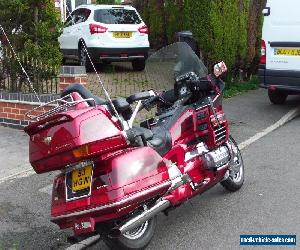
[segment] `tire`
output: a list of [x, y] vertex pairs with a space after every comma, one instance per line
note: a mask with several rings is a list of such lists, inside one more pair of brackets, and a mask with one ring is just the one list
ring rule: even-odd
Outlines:
[[221, 182], [221, 185], [226, 189], [231, 192], [234, 192], [240, 189], [242, 186], [244, 182], [244, 165], [241, 153], [239, 149], [237, 144], [234, 139], [230, 136], [228, 141], [234, 148], [235, 146], [236, 152], [234, 156], [233, 163], [234, 165], [235, 163], [235, 169], [236, 167], [237, 171], [230, 170], [229, 177], [225, 180]]
[[281, 91], [277, 90], [268, 90], [268, 94], [270, 102], [277, 105], [285, 103], [286, 100], [288, 95], [285, 93]]
[[141, 59], [137, 59], [132, 61], [132, 66], [134, 71], [143, 71], [145, 68], [145, 61], [144, 59], [140, 60]]
[[62, 60], [61, 64], [62, 62], [62, 65], [66, 65], [66, 58], [63, 57]]
[[129, 250], [141, 250], [146, 248], [150, 242], [154, 234], [156, 228], [157, 222], [157, 216], [154, 216], [154, 217], [144, 223], [139, 227], [135, 229], [125, 233], [119, 237], [117, 238], [104, 237], [104, 241], [107, 246], [111, 249], [116, 250], [122, 250], [120, 249]]
[[83, 45], [82, 44], [79, 48], [79, 66], [84, 66], [86, 68], [86, 72], [90, 72], [92, 70], [92, 66], [86, 53], [85, 49]]

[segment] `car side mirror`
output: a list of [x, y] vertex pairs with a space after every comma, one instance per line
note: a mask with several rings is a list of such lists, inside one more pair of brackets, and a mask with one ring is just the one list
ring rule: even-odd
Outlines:
[[226, 64], [222, 61], [218, 63], [216, 63], [213, 67], [213, 73], [216, 78], [218, 78], [222, 76], [227, 72], [227, 68]]

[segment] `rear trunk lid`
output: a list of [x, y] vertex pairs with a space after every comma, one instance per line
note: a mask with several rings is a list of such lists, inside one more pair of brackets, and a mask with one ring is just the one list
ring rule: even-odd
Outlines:
[[102, 107], [92, 107], [83, 109], [64, 112], [59, 113], [30, 125], [23, 129], [30, 135], [29, 148], [29, 159], [31, 164], [36, 172], [39, 173], [47, 172], [61, 169], [80, 160], [74, 156], [73, 151], [75, 149], [93, 142], [109, 138], [121, 137], [121, 132], [113, 122], [108, 117], [106, 109]]

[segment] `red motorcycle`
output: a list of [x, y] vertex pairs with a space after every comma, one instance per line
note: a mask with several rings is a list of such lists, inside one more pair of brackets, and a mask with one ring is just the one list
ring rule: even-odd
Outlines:
[[[133, 94], [125, 99], [105, 100], [93, 95], [81, 85], [75, 84], [64, 90], [61, 97], [53, 108], [40, 114], [34, 109], [35, 119], [25, 130], [29, 135], [30, 162], [37, 174], [57, 170], [61, 171], [54, 179], [52, 196], [51, 221], [57, 224], [61, 229], [72, 228], [76, 236], [98, 233], [109, 247], [119, 249], [144, 249], [149, 243], [154, 234], [158, 213], [162, 211], [166, 214], [189, 199], [220, 183], [230, 191], [237, 191], [244, 183], [244, 166], [238, 146], [229, 134], [228, 122], [222, 109], [222, 91], [224, 84], [218, 77], [226, 71], [225, 63], [215, 64], [213, 73], [209, 75], [205, 66], [186, 43], [176, 43], [160, 50], [148, 59], [146, 68], [149, 78], [158, 89], [172, 82], [174, 88], [158, 94], [151, 90]], [[134, 122], [137, 113], [143, 109], [149, 110], [157, 106], [156, 115], [137, 126]]]

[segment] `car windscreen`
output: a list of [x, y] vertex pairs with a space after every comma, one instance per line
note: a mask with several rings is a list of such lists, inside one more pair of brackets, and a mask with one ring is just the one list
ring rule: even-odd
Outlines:
[[135, 10], [123, 9], [100, 9], [95, 11], [94, 19], [96, 22], [100, 22], [106, 24], [140, 24], [141, 20], [137, 14]]

